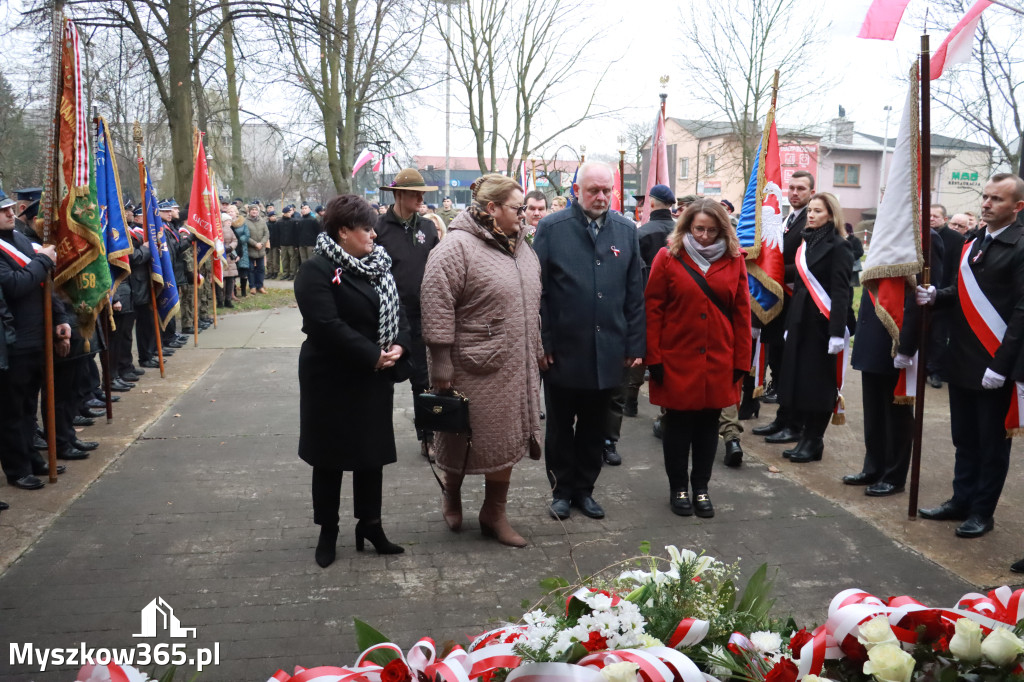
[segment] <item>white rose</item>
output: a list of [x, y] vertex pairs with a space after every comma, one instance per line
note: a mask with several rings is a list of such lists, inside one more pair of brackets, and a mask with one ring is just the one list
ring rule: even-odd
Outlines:
[[821, 677], [817, 675], [811, 674], [807, 674], [802, 678], [803, 682], [834, 682], [828, 678]]
[[870, 652], [872, 648], [882, 644], [898, 644], [898, 641], [891, 628], [887, 617], [883, 616], [878, 616], [867, 622], [860, 625], [859, 628], [858, 641]]
[[610, 664], [601, 669], [600, 673], [606, 682], [636, 682], [639, 666], [631, 662], [620, 662]]
[[1008, 629], [1002, 628], [996, 628], [984, 640], [981, 645], [981, 653], [992, 663], [999, 666], [1008, 666], [1015, 662], [1024, 651], [1024, 643]]
[[913, 656], [903, 651], [901, 647], [895, 644], [885, 643], [873, 646], [868, 652], [869, 660], [863, 664], [863, 670], [865, 674], [873, 675], [878, 682], [910, 682], [916, 662]]
[[955, 633], [949, 643], [949, 650], [958, 659], [970, 662], [978, 661], [982, 654], [982, 632], [980, 626], [975, 622], [967, 618], [961, 618], [955, 622]]

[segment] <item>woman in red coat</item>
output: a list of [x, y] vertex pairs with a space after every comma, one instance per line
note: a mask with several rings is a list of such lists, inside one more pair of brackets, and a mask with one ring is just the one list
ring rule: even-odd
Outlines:
[[[667, 409], [662, 421], [664, 458], [671, 491], [670, 505], [673, 512], [682, 516], [712, 517], [715, 512], [707, 491], [718, 441], [718, 426], [721, 409], [739, 402], [742, 378], [749, 372], [751, 352], [750, 305], [744, 255], [724, 208], [714, 200], [702, 199], [689, 205], [668, 241], [654, 259], [645, 293], [647, 322], [647, 363], [651, 375], [650, 402]], [[692, 472], [688, 468], [692, 450]]]

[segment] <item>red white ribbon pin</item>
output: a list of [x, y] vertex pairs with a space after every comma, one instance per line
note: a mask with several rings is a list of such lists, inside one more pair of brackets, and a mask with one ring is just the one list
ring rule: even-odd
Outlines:
[[620, 255], [620, 251], [618, 248], [613, 245], [613, 246], [610, 247], [611, 252], [613, 253], [616, 258]]
[[341, 280], [342, 270], [341, 268], [337, 268], [334, 276], [331, 281], [335, 284], [341, 284]]

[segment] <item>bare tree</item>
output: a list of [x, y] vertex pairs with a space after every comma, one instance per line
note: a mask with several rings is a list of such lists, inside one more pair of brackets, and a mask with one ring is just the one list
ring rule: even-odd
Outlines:
[[[951, 68], [931, 84], [933, 104], [944, 114], [946, 127], [959, 130], [957, 134], [995, 147], [994, 165], [1008, 164], [1013, 171], [1017, 171], [1021, 161], [1021, 140], [1024, 133], [1024, 10], [1014, 10], [994, 4], [983, 14], [974, 40], [972, 57], [968, 63]], [[941, 0], [938, 12], [930, 16], [938, 18], [948, 31], [973, 3], [960, 0]]]
[[375, 139], [370, 130], [382, 132], [384, 137], [393, 137], [394, 122], [402, 118], [406, 103], [421, 87], [415, 68], [424, 33], [423, 29], [429, 7], [418, 0], [296, 0], [279, 23], [282, 48], [291, 58], [284, 67], [313, 101], [322, 123], [321, 137], [336, 192], [349, 192], [352, 166], [361, 139]]
[[[587, 73], [586, 58], [594, 49], [588, 45], [604, 44], [600, 30], [566, 31], [567, 26], [579, 27], [585, 8], [566, 0], [467, 0], [446, 6], [452, 15], [451, 30], [445, 13], [435, 14], [434, 23], [452, 59], [454, 81], [462, 89], [470, 127], [475, 139], [477, 160], [482, 173], [495, 171], [500, 156], [506, 159], [505, 172], [511, 173], [519, 161], [551, 143], [555, 138], [586, 120], [611, 112], [594, 113], [594, 101], [603, 76], [616, 61], [602, 59], [603, 72], [591, 75], [594, 85], [587, 95], [562, 98], [572, 101], [557, 102], [559, 95], [563, 95]], [[557, 115], [553, 115], [556, 104], [560, 104]]]
[[42, 156], [43, 142], [38, 130], [26, 120], [26, 109], [23, 98], [17, 96], [4, 74], [0, 71], [0, 99], [4, 104], [0, 109], [0, 187], [6, 187], [8, 192], [16, 186], [35, 184], [41, 180], [38, 160]]
[[649, 122], [643, 122], [638, 121], [627, 124], [624, 133], [627, 156], [633, 156], [635, 167], [638, 171], [641, 167], [643, 158], [643, 149], [650, 139], [652, 132], [652, 127]]
[[[706, 6], [697, 0], [690, 0], [679, 10], [684, 30], [680, 58], [689, 88], [687, 95], [711, 108], [719, 121], [726, 121], [741, 150], [733, 171], [749, 177], [762, 130], [762, 124], [769, 108], [774, 70], [779, 69], [781, 74], [778, 110], [783, 111], [813, 96], [824, 81], [824, 74], [815, 75], [812, 70], [801, 68], [822, 45], [826, 27], [815, 18], [817, 14], [804, 11], [799, 0], [723, 0], [712, 13], [704, 11]], [[715, 171], [728, 170], [719, 165]]]

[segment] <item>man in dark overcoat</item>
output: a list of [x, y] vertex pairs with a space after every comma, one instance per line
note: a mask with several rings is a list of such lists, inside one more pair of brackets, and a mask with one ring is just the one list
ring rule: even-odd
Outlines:
[[574, 189], [577, 198], [568, 209], [551, 214], [539, 222], [534, 244], [542, 269], [541, 325], [546, 367], [544, 378], [547, 418], [545, 456], [554, 498], [549, 511], [554, 518], [568, 518], [571, 504], [592, 518], [603, 518], [604, 510], [592, 495], [601, 468], [606, 414], [613, 393], [622, 382], [623, 368], [641, 365], [646, 343], [642, 269], [637, 230], [632, 222], [609, 209], [614, 184], [612, 169], [605, 164], [590, 162], [582, 165]]
[[956, 449], [952, 498], [936, 507], [919, 510], [924, 519], [963, 521], [956, 529], [957, 537], [977, 538], [992, 530], [994, 513], [1008, 472], [1012, 431], [1006, 424], [1012, 401], [1019, 399], [1013, 380], [1024, 379], [1019, 373], [1024, 342], [1024, 229], [1016, 221], [1017, 214], [1024, 210], [1024, 179], [1005, 173], [993, 175], [983, 189], [982, 218], [987, 226], [985, 232], [966, 245], [951, 285], [937, 291], [935, 287], [917, 288], [917, 302], [951, 308], [950, 356], [957, 359], [948, 366], [951, 435]]

